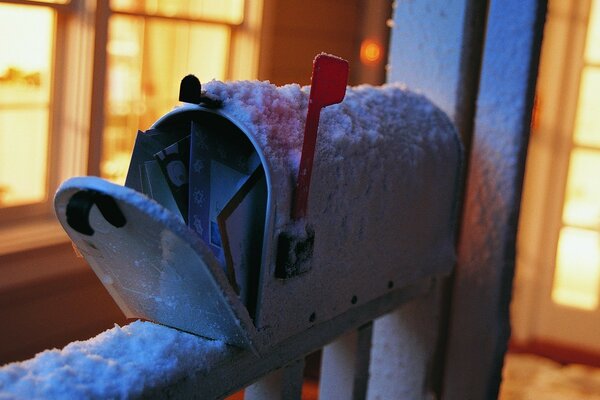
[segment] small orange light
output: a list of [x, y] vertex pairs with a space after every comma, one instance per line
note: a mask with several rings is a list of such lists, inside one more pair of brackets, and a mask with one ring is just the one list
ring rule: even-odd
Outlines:
[[377, 42], [371, 39], [366, 39], [361, 43], [360, 54], [360, 59], [363, 64], [374, 64], [380, 61], [382, 56], [382, 50], [381, 45]]

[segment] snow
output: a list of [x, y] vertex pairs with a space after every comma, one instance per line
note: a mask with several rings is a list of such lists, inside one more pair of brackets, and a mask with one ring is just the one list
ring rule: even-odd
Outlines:
[[577, 364], [571, 364], [563, 365], [549, 359], [531, 354], [522, 354], [508, 353], [505, 358], [504, 368], [502, 373], [503, 379], [499, 396], [499, 400], [521, 400], [530, 399], [563, 400], [583, 399], [588, 400], [600, 400], [600, 368]]
[[[313, 177], [318, 174], [323, 177], [322, 181], [341, 182], [351, 177], [360, 179], [359, 190], [364, 191], [364, 178], [366, 169], [371, 177], [392, 176], [402, 163], [418, 169], [424, 159], [436, 154], [443, 163], [447, 153], [456, 154], [456, 137], [451, 134], [455, 132], [449, 119], [425, 97], [410, 91], [403, 84], [395, 83], [376, 87], [368, 85], [347, 88], [345, 97], [342, 103], [324, 108], [321, 113]], [[278, 87], [267, 82], [247, 81], [228, 82], [212, 81], [203, 85], [207, 92], [223, 101], [222, 111], [247, 130], [256, 140], [270, 163], [271, 180], [271, 191], [278, 194], [276, 226], [280, 228], [289, 221], [289, 195], [293, 192], [291, 186], [296, 177], [300, 159], [310, 87], [303, 87], [293, 84]], [[403, 171], [403, 176], [414, 175], [414, 170]]]
[[218, 358], [231, 349], [222, 342], [209, 340], [149, 322], [137, 321], [123, 327], [116, 326], [89, 340], [73, 342], [61, 350], [47, 350], [26, 361], [9, 364], [0, 369], [0, 399], [29, 399], [42, 398], [71, 399], [94, 398], [128, 398], [138, 396], [150, 389], [174, 382], [184, 377], [191, 371], [201, 371], [209, 368]]

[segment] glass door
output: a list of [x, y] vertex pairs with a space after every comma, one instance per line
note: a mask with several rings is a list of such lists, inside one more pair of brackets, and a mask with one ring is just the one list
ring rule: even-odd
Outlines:
[[577, 350], [587, 353], [600, 355], [600, 0], [574, 2], [550, 0], [537, 91], [537, 115], [534, 119], [528, 159], [521, 215], [513, 309], [514, 338], [517, 343]]

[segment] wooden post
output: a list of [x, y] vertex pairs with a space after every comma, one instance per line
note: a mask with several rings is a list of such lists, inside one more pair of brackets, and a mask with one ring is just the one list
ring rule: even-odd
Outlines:
[[350, 332], [324, 347], [322, 356], [321, 373], [319, 388], [319, 398], [325, 399], [358, 400], [366, 398], [369, 369], [372, 329], [372, 322], [362, 326], [358, 330]]
[[[397, 2], [390, 45], [390, 67], [387, 82], [402, 82], [425, 95], [446, 112], [457, 127], [467, 151], [471, 136], [480, 65], [486, 2], [475, 0], [451, 0], [443, 2], [432, 0], [421, 0], [417, 2]], [[439, 393], [442, 374], [449, 281], [440, 281], [430, 293], [375, 321], [371, 359], [371, 374], [368, 391], [368, 398], [425, 398], [432, 393]]]
[[305, 362], [304, 357], [284, 367], [274, 371], [268, 374], [255, 383], [251, 385], [245, 390], [244, 397], [245, 400], [301, 400], [301, 396], [303, 380], [303, 373]]

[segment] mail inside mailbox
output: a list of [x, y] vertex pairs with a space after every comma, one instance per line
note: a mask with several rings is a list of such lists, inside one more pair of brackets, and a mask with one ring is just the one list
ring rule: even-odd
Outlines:
[[162, 205], [176, 215], [181, 218], [182, 222], [184, 221], [173, 194], [170, 189], [166, 179], [161, 169], [157, 160], [150, 160], [145, 162], [140, 167], [140, 174], [142, 178], [142, 192]]
[[[314, 152], [304, 153], [311, 90], [294, 84], [278, 88], [267, 82], [212, 82], [204, 88], [216, 101], [184, 104], [157, 120], [148, 131], [138, 133], [125, 188], [94, 177], [74, 178], [64, 183], [55, 198], [55, 209], [62, 225], [127, 317], [143, 318], [265, 354], [275, 345], [341, 318], [352, 318], [365, 310], [381, 310], [376, 305], [423, 288], [451, 271], [455, 259], [454, 236], [460, 186], [462, 148], [456, 131], [448, 117], [426, 99], [400, 85], [346, 88], [345, 101], [321, 110]], [[309, 187], [296, 184], [307, 169], [301, 169], [303, 154], [314, 155], [311, 185], [299, 219], [294, 219], [298, 194]]]
[[188, 222], [188, 203], [189, 189], [188, 166], [188, 162], [190, 155], [190, 137], [188, 136], [153, 155], [156, 160], [172, 194], [174, 200], [184, 220]]
[[[138, 133], [126, 185], [144, 193], [185, 221], [188, 225], [204, 242], [221, 265], [231, 284], [252, 316], [256, 305], [256, 292], [261, 261], [262, 243], [267, 197], [266, 181], [260, 159], [253, 145], [243, 132], [230, 123], [216, 121], [214, 117], [208, 116], [204, 118], [190, 118], [188, 124], [177, 123], [170, 126]], [[187, 130], [187, 135], [182, 135], [181, 130]]]

